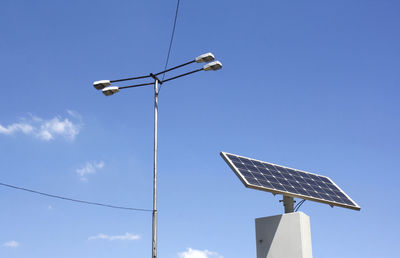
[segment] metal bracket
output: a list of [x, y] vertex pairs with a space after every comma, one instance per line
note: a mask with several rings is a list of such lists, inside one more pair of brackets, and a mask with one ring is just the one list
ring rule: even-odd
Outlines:
[[159, 81], [157, 82], [161, 85], [163, 83], [157, 76], [152, 73], [150, 73], [150, 78], [151, 76], [154, 80]]

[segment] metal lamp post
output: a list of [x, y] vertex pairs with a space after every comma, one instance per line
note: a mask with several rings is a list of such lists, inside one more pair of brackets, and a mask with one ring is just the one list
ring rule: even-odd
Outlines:
[[[160, 72], [155, 74], [151, 73], [148, 75], [115, 80], [106, 80], [94, 81], [93, 86], [98, 90], [102, 90], [103, 94], [107, 96], [110, 96], [118, 92], [123, 89], [150, 85], [154, 85], [154, 149], [153, 172], [153, 201], [152, 224], [152, 258], [157, 258], [157, 158], [158, 118], [158, 103], [159, 85], [172, 80], [194, 73], [201, 71], [215, 71], [222, 68], [222, 64], [218, 61], [214, 61], [214, 55], [211, 53], [207, 53], [197, 57], [195, 59], [185, 63]], [[198, 63], [206, 62], [206, 64], [201, 68], [172, 77], [161, 81], [157, 76], [184, 66], [197, 62]], [[140, 79], [146, 79], [151, 77], [155, 82], [144, 83], [120, 87], [111, 85], [114, 83]]]

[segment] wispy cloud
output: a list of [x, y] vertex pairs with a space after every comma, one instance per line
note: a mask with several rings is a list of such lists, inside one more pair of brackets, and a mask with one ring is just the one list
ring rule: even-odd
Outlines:
[[17, 248], [20, 244], [16, 241], [13, 240], [11, 241], [6, 242], [2, 245], [5, 247], [13, 248]]
[[213, 252], [206, 250], [197, 250], [190, 248], [188, 248], [187, 251], [183, 252], [182, 252], [178, 254], [179, 258], [218, 258], [222, 258], [224, 257], [215, 252]]
[[76, 169], [76, 172], [79, 176], [82, 181], [87, 181], [87, 175], [96, 173], [97, 170], [103, 168], [105, 164], [103, 161], [99, 161], [99, 162], [94, 161], [92, 162], [86, 162], [86, 163], [83, 167]]
[[29, 124], [21, 122], [22, 123], [15, 123], [5, 127], [0, 124], [0, 134], [10, 135], [19, 132], [21, 132], [25, 134], [29, 134], [33, 132], [35, 128]]
[[[63, 118], [60, 116], [56, 116], [50, 119], [43, 119], [39, 117], [35, 116], [31, 116], [27, 118], [23, 118], [18, 122], [5, 126], [0, 123], [0, 134], [7, 135], [13, 135], [19, 133], [27, 135], [31, 135], [37, 138], [45, 141], [49, 141], [53, 140], [58, 137], [62, 137], [68, 140], [74, 140], [79, 133], [82, 126], [81, 118], [77, 112], [71, 111], [67, 111], [69, 118]], [[72, 121], [71, 119], [76, 120], [78, 121]]]
[[113, 235], [108, 235], [100, 233], [99, 235], [89, 237], [88, 240], [106, 240], [110, 241], [119, 240], [128, 240], [133, 241], [131, 240], [136, 240], [140, 239], [140, 236], [138, 235], [133, 234], [129, 233], [125, 233], [124, 235], [117, 235], [111, 236]]
[[70, 115], [70, 116], [79, 120], [82, 120], [82, 116], [77, 112], [72, 110], [67, 110], [68, 115]]

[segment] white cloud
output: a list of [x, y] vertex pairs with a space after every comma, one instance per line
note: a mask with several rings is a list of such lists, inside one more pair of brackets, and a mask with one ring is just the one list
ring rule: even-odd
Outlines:
[[25, 134], [29, 134], [33, 132], [34, 128], [30, 125], [25, 123], [15, 123], [5, 127], [0, 124], [0, 134], [3, 134], [10, 135], [17, 132], [21, 132]]
[[[68, 118], [62, 118], [59, 116], [46, 120], [36, 116], [31, 116], [28, 118], [22, 118], [20, 122], [13, 123], [7, 126], [0, 125], [0, 134], [8, 135], [12, 135], [18, 133], [22, 133], [26, 135], [31, 135], [37, 138], [42, 140], [47, 141], [53, 140], [58, 137], [62, 137], [68, 140], [74, 140], [79, 133], [81, 128], [81, 121], [77, 122], [73, 122]], [[79, 115], [75, 112], [71, 111], [67, 111], [67, 112], [71, 118], [76, 119]]]
[[17, 241], [11, 240], [13, 241], [9, 241], [3, 244], [4, 247], [15, 248], [16, 248], [20, 245], [19, 244]]
[[130, 233], [126, 233], [123, 235], [115, 235], [113, 236], [100, 233], [101, 234], [97, 234], [99, 235], [89, 237], [88, 240], [99, 240], [97, 239], [104, 240], [112, 241], [117, 240], [128, 240], [133, 241], [131, 240], [136, 240], [140, 239], [140, 237], [139, 235], [135, 235]]
[[86, 163], [83, 167], [76, 169], [76, 172], [79, 176], [82, 181], [87, 181], [87, 177], [85, 177], [89, 174], [95, 174], [98, 169], [102, 169], [103, 168], [105, 164], [103, 161], [98, 161], [100, 162], [93, 161], [95, 162], [86, 162]]
[[200, 251], [202, 250], [197, 250], [190, 248], [188, 248], [187, 251], [183, 252], [178, 254], [179, 258], [218, 258], [222, 258], [224, 257], [215, 252], [213, 252], [206, 250]]
[[63, 119], [63, 120], [58, 117], [54, 118], [43, 122], [38, 130], [37, 136], [42, 139], [48, 141], [48, 140], [52, 140], [57, 136], [62, 136], [68, 139], [73, 140], [75, 139], [76, 135], [78, 135], [80, 128], [68, 119], [67, 118]]

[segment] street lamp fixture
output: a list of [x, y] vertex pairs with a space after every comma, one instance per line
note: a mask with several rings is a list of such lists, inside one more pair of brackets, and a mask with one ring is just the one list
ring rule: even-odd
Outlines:
[[[98, 90], [102, 90], [103, 94], [107, 96], [110, 96], [118, 92], [123, 89], [150, 85], [154, 85], [154, 148], [153, 171], [153, 201], [152, 224], [152, 258], [157, 258], [157, 157], [158, 139], [157, 135], [158, 127], [158, 105], [159, 85], [172, 80], [188, 75], [201, 71], [208, 71], [212, 70], [215, 71], [222, 68], [222, 64], [218, 61], [214, 61], [214, 55], [211, 53], [207, 53], [197, 57], [195, 59], [185, 63], [168, 69], [155, 74], [151, 73], [149, 75], [113, 80], [104, 80], [94, 81], [93, 86]], [[204, 62], [208, 63], [201, 68], [172, 77], [161, 81], [157, 76], [193, 63], [201, 63]], [[142, 79], [146, 79], [151, 78], [155, 81], [150, 82], [125, 86], [110, 86], [114, 83]]]
[[203, 54], [197, 57], [195, 60], [197, 63], [206, 62], [210, 62], [214, 60], [214, 56], [213, 54], [209, 52], [210, 53]]
[[214, 71], [218, 70], [222, 68], [222, 66], [221, 62], [217, 61], [216, 61], [209, 63], [204, 66], [203, 69], [206, 71], [212, 70]]
[[109, 96], [114, 94], [115, 93], [119, 92], [119, 87], [114, 86], [110, 86], [108, 87], [104, 87], [106, 88], [102, 89], [102, 91], [105, 96]]
[[106, 87], [111, 85], [111, 82], [108, 80], [99, 80], [101, 81], [97, 81], [93, 82], [93, 86], [98, 90], [101, 90], [105, 88]]

